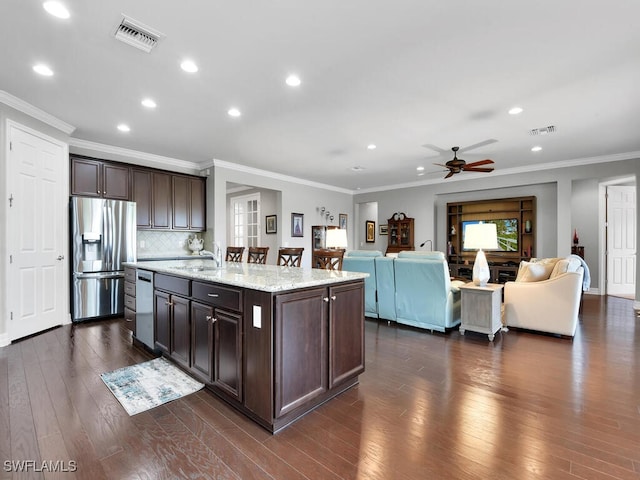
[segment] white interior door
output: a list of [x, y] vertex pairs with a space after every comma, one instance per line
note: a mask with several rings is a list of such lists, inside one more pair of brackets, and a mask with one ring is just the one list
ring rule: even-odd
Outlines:
[[15, 124], [9, 124], [8, 129], [9, 146], [7, 170], [7, 190], [10, 200], [7, 222], [7, 242], [9, 258], [7, 285], [8, 292], [9, 322], [8, 332], [11, 341], [62, 324], [68, 311], [68, 284], [65, 280], [66, 248], [68, 217], [66, 203], [65, 162], [68, 162], [66, 144]]
[[635, 269], [636, 261], [636, 186], [608, 186], [607, 191], [607, 294], [629, 295], [635, 293], [636, 273]]

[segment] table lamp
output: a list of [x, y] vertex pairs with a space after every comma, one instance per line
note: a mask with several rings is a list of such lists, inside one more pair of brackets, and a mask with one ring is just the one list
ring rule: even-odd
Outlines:
[[326, 239], [325, 241], [327, 249], [347, 249], [347, 233], [346, 229], [328, 229], [326, 232]]
[[498, 249], [497, 232], [496, 224], [490, 223], [481, 223], [471, 224], [465, 226], [463, 245], [464, 249], [478, 249], [473, 268], [472, 281], [477, 286], [486, 286], [490, 276], [489, 267], [483, 249]]

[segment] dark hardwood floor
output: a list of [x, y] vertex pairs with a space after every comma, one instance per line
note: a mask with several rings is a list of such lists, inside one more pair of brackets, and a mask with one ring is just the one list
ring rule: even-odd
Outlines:
[[[187, 478], [252, 479], [640, 479], [640, 320], [634, 317], [631, 300], [609, 297], [586, 296], [577, 335], [573, 340], [513, 330], [489, 342], [484, 334], [435, 334], [370, 320], [366, 321], [366, 368], [359, 385], [324, 405], [275, 436], [241, 416], [206, 390], [130, 418], [98, 377], [100, 373], [146, 360], [150, 357], [131, 345], [130, 334], [115, 320], [61, 327], [0, 349], [0, 478], [161, 479]], [[76, 473], [8, 473], [9, 461], [33, 460], [41, 470], [43, 462], [76, 462]]]

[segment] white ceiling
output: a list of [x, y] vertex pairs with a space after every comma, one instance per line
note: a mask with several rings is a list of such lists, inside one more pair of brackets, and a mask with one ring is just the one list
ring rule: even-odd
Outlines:
[[[496, 165], [494, 174], [463, 173], [458, 176], [495, 175], [500, 171], [594, 157], [637, 157], [640, 147], [640, 3], [636, 0], [539, 0], [535, 2], [446, 0], [234, 0], [173, 0], [63, 0], [72, 17], [65, 21], [46, 14], [39, 0], [4, 0], [0, 1], [0, 88], [76, 127], [73, 138], [130, 149], [206, 165], [217, 159], [354, 190], [440, 179], [446, 172], [432, 164], [452, 158], [422, 146], [430, 143], [447, 150], [456, 145], [464, 147], [495, 138], [496, 142], [460, 155], [469, 162], [491, 157]], [[150, 55], [114, 39], [113, 34], [124, 13], [166, 35]], [[42, 77], [31, 71], [34, 63], [45, 62], [55, 71], [54, 77]], [[188, 56], [201, 68], [197, 74], [186, 74], [178, 66]], [[550, 135], [533, 137], [527, 131], [553, 124], [558, 131]], [[303, 85], [294, 89], [283, 82], [291, 71], [300, 75]], [[159, 106], [152, 112], [139, 105], [145, 96], [154, 98]], [[242, 116], [234, 119], [226, 114], [231, 105], [241, 109]], [[128, 123], [132, 130], [125, 135], [116, 129], [118, 123]], [[515, 117], [506, 112], [516, 104], [525, 110]], [[425, 176], [417, 177], [417, 166], [425, 166]], [[544, 147], [539, 153], [529, 151], [534, 144]]]

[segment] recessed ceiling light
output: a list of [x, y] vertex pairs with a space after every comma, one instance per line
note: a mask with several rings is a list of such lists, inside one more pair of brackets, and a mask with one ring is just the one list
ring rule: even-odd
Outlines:
[[378, 147], [374, 144], [369, 144], [367, 147], [367, 149], [372, 150], [374, 150]]
[[523, 112], [523, 108], [517, 106], [512, 108], [507, 112], [511, 115], [515, 115], [519, 114]]
[[228, 115], [233, 117], [237, 117], [241, 116], [241, 114], [240, 110], [234, 107], [233, 107], [228, 110]]
[[425, 170], [425, 167], [421, 166], [419, 166], [415, 169], [419, 172], [421, 172]]
[[55, 1], [47, 1], [43, 3], [43, 8], [50, 14], [58, 18], [67, 19], [71, 16], [68, 10], [62, 3]]
[[533, 152], [537, 152], [542, 150], [542, 147], [540, 146], [535, 146], [531, 148], [532, 153]]
[[44, 76], [51, 76], [54, 74], [52, 70], [47, 66], [43, 64], [38, 64], [33, 66], [33, 70], [37, 73]]
[[185, 72], [192, 73], [196, 73], [198, 70], [198, 66], [191, 60], [186, 59], [182, 62], [180, 66]]
[[296, 87], [301, 85], [301, 80], [297, 75], [293, 74], [287, 77], [285, 81], [286, 81], [286, 84], [292, 87]]
[[357, 172], [364, 171], [365, 169], [364, 167], [360, 166], [355, 166], [351, 167], [351, 170]]
[[128, 132], [130, 131], [130, 127], [128, 125], [124, 124], [119, 124], [117, 127], [118, 130], [122, 132]]
[[421, 172], [416, 175], [421, 176], [422, 176], [426, 174], [423, 172]]
[[141, 101], [141, 103], [142, 105], [148, 108], [156, 108], [156, 103], [153, 99], [149, 98], [146, 98]]

